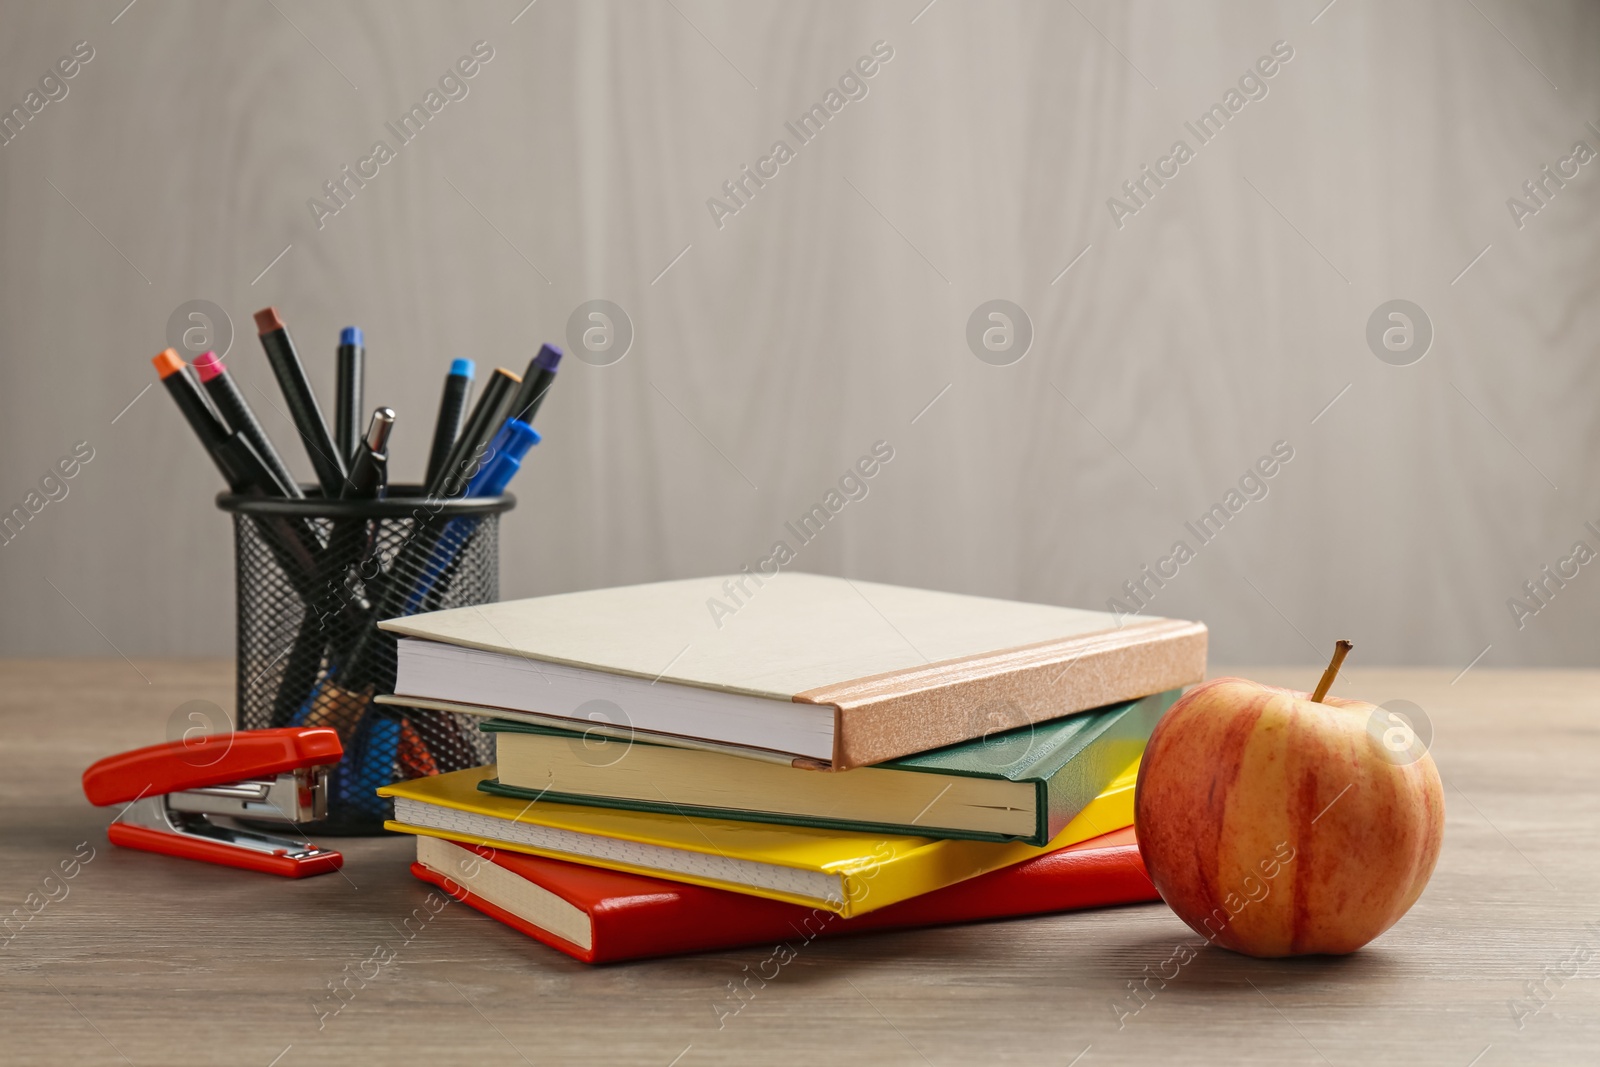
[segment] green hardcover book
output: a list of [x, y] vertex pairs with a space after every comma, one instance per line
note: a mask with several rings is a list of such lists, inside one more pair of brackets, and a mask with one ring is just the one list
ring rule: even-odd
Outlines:
[[498, 775], [479, 784], [485, 792], [533, 800], [854, 831], [1046, 844], [1140, 755], [1157, 721], [1179, 696], [1178, 689], [871, 766], [833, 773], [717, 752], [577, 733], [552, 727], [498, 719], [484, 721], [482, 729], [497, 734]]

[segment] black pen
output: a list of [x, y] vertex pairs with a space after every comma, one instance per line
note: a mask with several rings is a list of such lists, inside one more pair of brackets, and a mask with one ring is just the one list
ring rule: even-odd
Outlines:
[[[447, 462], [427, 488], [429, 497], [437, 499], [459, 497], [478, 469], [492, 439], [505, 420], [503, 413], [520, 378], [506, 368], [495, 368]], [[384, 573], [366, 588], [374, 609], [374, 621], [403, 615], [414, 586], [432, 556], [450, 520], [435, 514], [417, 518], [409, 535]], [[370, 684], [386, 690], [392, 683], [393, 658], [379, 656], [387, 641], [392, 652], [393, 637], [369, 625], [343, 659], [342, 684], [357, 691]]]
[[[169, 348], [151, 360], [161, 379], [232, 492], [240, 494], [256, 493], [268, 496], [287, 496], [285, 488], [242, 432], [230, 432], [206, 402], [205, 395], [185, 371], [185, 363], [175, 350]], [[274, 516], [261, 518], [259, 528], [271, 552], [298, 595], [308, 603], [315, 592], [313, 587], [321, 545], [311, 528], [303, 521]]]
[[382, 406], [373, 413], [366, 435], [359, 443], [341, 495], [341, 499], [380, 499], [384, 494], [387, 483], [387, 444], [395, 419], [395, 411]]
[[[220, 465], [237, 473], [237, 482], [229, 482], [238, 486], [234, 491], [243, 493], [256, 492], [269, 497], [303, 497], [295, 483], [284, 481], [265, 461], [250, 439], [241, 432], [235, 431], [222, 441], [217, 451]], [[316, 550], [320, 550], [320, 542], [302, 520], [295, 520], [300, 522], [304, 540]], [[275, 515], [274, 520], [285, 522], [291, 521]]]
[[560, 348], [546, 343], [531, 360], [520, 387], [508, 410], [508, 417], [527, 424], [531, 425], [534, 417], [553, 383], [563, 354]]
[[167, 348], [151, 360], [162, 383], [177, 404], [179, 409], [203, 445], [209, 457], [227, 482], [231, 491], [239, 493], [255, 487], [246, 482], [245, 475], [223, 454], [223, 448], [230, 435], [227, 428], [213, 411], [200, 389], [185, 371], [187, 364], [175, 349]]
[[[387, 444], [395, 419], [394, 410], [379, 407], [373, 414], [366, 436], [359, 442], [350, 473], [344, 484], [343, 500], [374, 500], [382, 498], [387, 488]], [[323, 576], [323, 586], [328, 589], [353, 588], [349, 580], [349, 571], [365, 562], [375, 547], [378, 521], [363, 518], [341, 517], [334, 520], [326, 554], [326, 570]]]
[[481, 455], [505, 420], [503, 413], [521, 379], [514, 373], [504, 368], [496, 368], [486, 384], [466, 424], [445, 462], [427, 487], [429, 497], [453, 497], [459, 495], [476, 472]]
[[271, 473], [274, 481], [282, 490], [282, 495], [302, 499], [303, 494], [221, 360], [212, 352], [207, 351], [195, 359], [194, 366], [202, 384], [228, 428], [248, 440], [259, 459]]
[[364, 339], [360, 327], [350, 326], [342, 328], [337, 354], [337, 371], [335, 417], [335, 442], [346, 463], [353, 464], [360, 444], [361, 420], [364, 402]]
[[471, 359], [457, 358], [452, 361], [444, 386], [423, 485], [432, 485], [446, 462], [458, 436], [465, 413], [475, 371], [474, 363]]
[[325, 498], [334, 499], [339, 496], [347, 470], [345, 459], [339, 453], [284, 323], [275, 308], [269, 307], [257, 312], [254, 316], [262, 344], [290, 410], [290, 414], [304, 442]]

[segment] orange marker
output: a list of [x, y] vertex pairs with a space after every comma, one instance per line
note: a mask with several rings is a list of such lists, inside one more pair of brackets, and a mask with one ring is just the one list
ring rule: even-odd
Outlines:
[[186, 364], [175, 349], [167, 348], [151, 360], [157, 370], [160, 378], [164, 381], [171, 375], [182, 371]]
[[231, 469], [223, 455], [231, 435], [218, 416], [213, 412], [192, 376], [184, 372], [187, 365], [175, 349], [169, 348], [151, 359], [161, 380], [218, 468], [233, 490], [238, 491], [245, 487], [238, 484], [239, 473]]

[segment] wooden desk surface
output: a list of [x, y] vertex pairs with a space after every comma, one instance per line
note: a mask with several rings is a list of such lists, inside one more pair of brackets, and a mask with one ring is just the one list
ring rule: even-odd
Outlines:
[[[1444, 852], [1429, 888], [1409, 915], [1378, 941], [1351, 957], [1267, 962], [1206, 948], [1119, 1030], [1113, 1007], [1134, 980], [1195, 937], [1161, 904], [811, 944], [719, 1031], [713, 1005], [768, 952], [754, 949], [595, 969], [574, 962], [458, 904], [446, 907], [409, 941], [402, 925], [428, 891], [408, 873], [411, 839], [342, 840], [347, 874], [294, 882], [113, 848], [104, 839], [110, 812], [89, 807], [79, 790], [80, 771], [97, 757], [162, 739], [174, 708], [196, 698], [231, 707], [231, 664], [115, 661], [0, 662], [0, 788], [6, 829], [0, 840], [0, 916], [18, 907], [85, 841], [94, 853], [59, 900], [49, 904], [0, 948], [0, 1058], [9, 1063], [301, 1065], [388, 1062], [579, 1063], [693, 1067], [701, 1063], [1070, 1064], [1200, 1063], [1473, 1065], [1595, 1063], [1600, 1050], [1600, 930], [1595, 829], [1600, 820], [1600, 672], [1470, 672], [1452, 687], [1450, 671], [1346, 670], [1337, 691], [1375, 701], [1410, 699], [1431, 717], [1449, 812]], [[381, 946], [395, 959], [318, 1028], [328, 984]], [[1317, 670], [1234, 672], [1307, 688]], [[1524, 985], [1544, 979], [1544, 1008], [1516, 1023], [1510, 1002], [1537, 1006]]]

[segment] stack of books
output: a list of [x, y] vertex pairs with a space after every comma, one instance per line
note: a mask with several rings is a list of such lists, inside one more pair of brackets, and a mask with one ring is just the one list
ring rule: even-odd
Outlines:
[[790, 573], [696, 579], [544, 597], [395, 619], [381, 624], [400, 640], [394, 703], [474, 714], [497, 741], [497, 764], [389, 785], [394, 830], [418, 835], [416, 874], [484, 913], [582, 961], [596, 963], [891, 928], [959, 922], [1154, 899], [1131, 829], [1137, 761], [1159, 717], [1205, 670], [1206, 630], [1200, 623], [1094, 612]]

